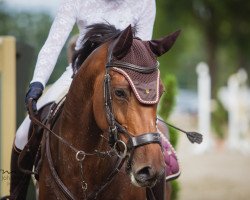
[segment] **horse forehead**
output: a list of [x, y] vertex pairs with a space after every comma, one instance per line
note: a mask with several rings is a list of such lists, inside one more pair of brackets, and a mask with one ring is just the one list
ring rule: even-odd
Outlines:
[[129, 84], [127, 80], [123, 74], [117, 72], [112, 70], [110, 73], [110, 74], [112, 78], [112, 82], [114, 85], [118, 85], [117, 84], [129, 86]]

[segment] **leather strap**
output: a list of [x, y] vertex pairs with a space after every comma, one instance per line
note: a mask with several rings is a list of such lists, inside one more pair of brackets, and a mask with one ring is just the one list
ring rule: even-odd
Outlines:
[[[45, 135], [45, 145], [46, 153], [50, 171], [57, 185], [66, 197], [71, 200], [75, 200], [76, 199], [74, 196], [68, 189], [61, 180], [57, 173], [55, 168], [53, 162], [50, 149], [50, 142], [49, 138], [51, 134], [55, 136], [62, 142], [76, 153], [80, 151], [78, 150], [65, 140], [57, 135], [56, 133], [51, 130], [51, 124], [46, 125], [42, 123], [34, 117], [34, 112], [33, 114], [32, 109], [30, 113], [30, 118], [32, 122], [46, 130]], [[126, 159], [126, 157], [120, 158], [122, 157], [118, 157], [118, 159], [115, 165], [115, 167], [111, 172], [107, 178], [101, 184], [96, 190], [89, 195], [88, 195], [87, 199], [91, 199], [95, 198], [113, 181], [114, 177], [118, 174], [124, 163]], [[95, 155], [102, 157], [103, 157], [106, 152], [102, 152], [96, 151], [93, 153], [85, 153], [85, 154], [90, 156]], [[31, 110], [32, 102], [30, 100], [29, 105], [29, 109], [30, 107]], [[111, 156], [111, 151], [107, 154]]]
[[158, 69], [159, 65], [159, 62], [157, 62], [157, 65], [152, 67], [143, 67], [129, 63], [121, 61], [111, 61], [113, 62], [109, 62], [106, 66], [107, 67], [118, 67], [128, 69], [141, 73], [145, 74], [154, 72], [154, 71]]
[[49, 166], [50, 171], [57, 185], [68, 199], [73, 200], [77, 199], [73, 196], [73, 195], [64, 184], [59, 177], [54, 167], [51, 155], [50, 147], [49, 143], [50, 145], [49, 136], [49, 132], [46, 132], [46, 144], [45, 142], [46, 148], [46, 153]]
[[126, 159], [127, 158], [119, 158], [114, 169], [102, 184], [100, 185], [98, 189], [90, 194], [87, 199], [96, 199], [99, 194], [112, 182], [115, 177], [119, 172], [123, 165]]
[[146, 145], [152, 143], [158, 143], [161, 147], [161, 137], [159, 133], [148, 133], [135, 137], [130, 137], [129, 140], [128, 145], [128, 149], [136, 148], [140, 146]]

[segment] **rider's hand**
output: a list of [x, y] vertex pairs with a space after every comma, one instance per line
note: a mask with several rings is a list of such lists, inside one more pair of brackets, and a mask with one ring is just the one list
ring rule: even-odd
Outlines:
[[25, 100], [25, 104], [28, 111], [29, 111], [28, 104], [28, 103], [31, 98], [32, 102], [32, 110], [36, 115], [37, 111], [37, 107], [36, 104], [38, 99], [39, 99], [43, 92], [44, 88], [42, 84], [43, 83], [38, 82], [34, 82], [29, 85], [29, 89], [26, 95]]

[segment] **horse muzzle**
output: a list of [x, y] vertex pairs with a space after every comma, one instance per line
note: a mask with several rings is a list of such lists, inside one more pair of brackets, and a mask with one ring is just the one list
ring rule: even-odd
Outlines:
[[161, 143], [161, 139], [158, 133], [148, 133], [140, 136], [135, 137], [131, 137], [129, 142], [128, 147], [130, 154], [127, 165], [127, 172], [130, 172], [131, 178], [132, 183], [137, 186], [142, 187], [150, 187], [154, 186], [159, 178], [163, 175], [165, 168], [165, 164], [162, 149]]
[[153, 167], [149, 166], [146, 166], [139, 169], [135, 172], [134, 173], [131, 178], [132, 178], [132, 183], [136, 185], [136, 186], [143, 187], [153, 187], [156, 183], [159, 178], [163, 175], [164, 171], [163, 169], [162, 172], [158, 173], [157, 172]]

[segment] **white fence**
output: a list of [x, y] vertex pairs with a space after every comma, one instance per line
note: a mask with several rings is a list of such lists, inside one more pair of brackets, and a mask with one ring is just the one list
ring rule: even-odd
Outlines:
[[250, 153], [250, 90], [247, 85], [247, 81], [248, 77], [246, 72], [244, 69], [240, 69], [237, 73], [234, 74], [229, 77], [227, 86], [220, 89], [219, 93], [219, 97], [224, 106], [228, 112], [229, 117], [228, 118], [228, 141], [227, 143], [229, 148], [235, 150], [239, 150], [243, 153]]

